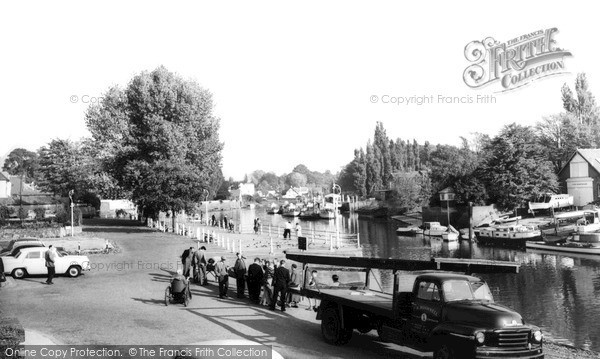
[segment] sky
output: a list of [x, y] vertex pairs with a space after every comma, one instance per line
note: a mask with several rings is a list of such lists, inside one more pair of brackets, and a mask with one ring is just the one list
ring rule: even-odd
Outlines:
[[[377, 121], [382, 121], [389, 137], [458, 145], [461, 136], [469, 138], [474, 131], [494, 135], [507, 123], [533, 125], [542, 118], [562, 111], [560, 88], [565, 82], [572, 86], [577, 73], [586, 72], [592, 91], [600, 86], [600, 72], [597, 16], [585, 2], [555, 3], [548, 1], [462, 2], [314, 1], [292, 2], [203, 2], [101, 1], [71, 2], [26, 1], [0, 3], [0, 62], [3, 72], [0, 81], [0, 157], [19, 147], [35, 150], [55, 138], [79, 139], [88, 135], [84, 121], [85, 109], [113, 85], [125, 87], [134, 75], [161, 65], [185, 78], [193, 79], [213, 93], [216, 115], [221, 118], [220, 138], [224, 142], [223, 173], [237, 179], [256, 169], [286, 174], [301, 162], [312, 170], [337, 172], [353, 158], [353, 151], [371, 139]], [[492, 37], [501, 43], [531, 32], [556, 27], [555, 44], [573, 55], [564, 59], [565, 73], [545, 78], [505, 93], [498, 83], [474, 90], [465, 84], [462, 73], [471, 63], [464, 57], [465, 46], [472, 41]], [[434, 96], [432, 103], [391, 103], [393, 97]], [[476, 103], [477, 96], [494, 95], [493, 103]], [[474, 100], [470, 103], [441, 100], [454, 97]]]

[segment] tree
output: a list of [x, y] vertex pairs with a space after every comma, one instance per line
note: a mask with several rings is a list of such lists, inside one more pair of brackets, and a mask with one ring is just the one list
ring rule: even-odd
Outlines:
[[581, 73], [577, 75], [575, 85], [575, 95], [565, 82], [561, 90], [562, 95], [563, 107], [568, 113], [574, 114], [580, 124], [593, 125], [598, 123], [598, 109], [593, 95], [589, 89], [589, 85], [585, 73]]
[[[143, 72], [135, 76], [125, 90], [111, 88], [107, 94], [108, 100], [91, 107], [86, 114], [86, 122], [95, 142], [106, 143], [107, 152], [115, 151], [110, 166], [110, 172], [124, 189], [131, 191], [131, 198], [150, 216], [156, 216], [159, 211], [171, 210], [176, 213], [182, 210], [192, 211], [196, 203], [204, 199], [204, 188], [209, 191], [211, 197], [215, 195], [223, 180], [221, 170], [221, 151], [223, 146], [218, 137], [219, 121], [213, 114], [212, 94], [193, 81], [182, 79], [162, 66], [151, 72]], [[106, 120], [113, 125], [106, 125]]]
[[38, 179], [39, 175], [39, 159], [37, 153], [21, 148], [17, 148], [10, 152], [3, 165], [3, 170], [8, 172], [11, 175], [23, 176], [25, 181], [34, 181]]
[[302, 187], [306, 186], [307, 182], [307, 176], [304, 174], [297, 172], [292, 172], [286, 176], [286, 184], [291, 187]]
[[504, 209], [513, 209], [523, 205], [532, 197], [547, 192], [556, 190], [558, 186], [557, 178], [553, 170], [552, 165], [544, 156], [544, 149], [537, 143], [535, 134], [532, 128], [518, 125], [514, 123], [504, 127], [502, 131], [491, 142], [486, 149], [489, 155], [482, 167], [482, 176], [487, 188], [491, 200]]

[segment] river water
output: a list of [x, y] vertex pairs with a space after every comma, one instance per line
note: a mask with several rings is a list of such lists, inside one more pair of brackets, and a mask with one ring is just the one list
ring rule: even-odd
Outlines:
[[[359, 233], [365, 256], [428, 260], [432, 257], [473, 258], [516, 261], [521, 264], [519, 274], [488, 274], [479, 276], [488, 282], [496, 301], [519, 312], [527, 322], [540, 326], [543, 330], [546, 336], [582, 348], [600, 351], [600, 256], [587, 256], [551, 253], [534, 250], [517, 250], [471, 245], [466, 240], [459, 243], [443, 243], [440, 239], [425, 237], [406, 237], [396, 236], [395, 231], [397, 226], [393, 220], [388, 221], [360, 218], [355, 214], [342, 216], [337, 220], [304, 221], [295, 219], [293, 223], [299, 220], [305, 234], [310, 229], [335, 231], [336, 227], [343, 233]], [[282, 226], [289, 219], [276, 215], [267, 215], [264, 209], [244, 209], [230, 212], [222, 212], [221, 216], [226, 215], [244, 227], [251, 228], [254, 218], [260, 218], [264, 228], [270, 224], [273, 227]], [[391, 288], [391, 278], [381, 278], [383, 288]]]

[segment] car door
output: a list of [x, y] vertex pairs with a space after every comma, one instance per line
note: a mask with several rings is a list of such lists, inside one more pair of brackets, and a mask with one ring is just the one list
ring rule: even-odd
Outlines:
[[43, 252], [40, 250], [33, 250], [23, 253], [25, 257], [23, 262], [28, 274], [33, 275], [39, 274], [43, 274], [47, 273], [45, 266], [45, 261], [43, 257]]
[[433, 329], [438, 325], [441, 314], [442, 304], [439, 287], [437, 284], [431, 281], [422, 280], [418, 283], [416, 296], [412, 304], [412, 330], [416, 336], [427, 338]]

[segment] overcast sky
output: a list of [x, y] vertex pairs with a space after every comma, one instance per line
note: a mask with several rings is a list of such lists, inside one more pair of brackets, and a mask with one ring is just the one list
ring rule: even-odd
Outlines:
[[[533, 124], [544, 116], [562, 111], [560, 88], [565, 81], [572, 85], [577, 72], [586, 72], [593, 91], [600, 87], [597, 13], [584, 2], [478, 2], [380, 2], [376, 1], [260, 2], [99, 2], [14, 2], [0, 4], [0, 61], [3, 72], [0, 81], [0, 157], [18, 146], [35, 150], [53, 138], [78, 139], [88, 134], [83, 120], [88, 103], [98, 97], [111, 85], [125, 86], [135, 74], [162, 65], [184, 77], [194, 79], [214, 94], [216, 114], [221, 118], [220, 137], [224, 143], [223, 174], [239, 179], [254, 169], [272, 170], [281, 175], [300, 162], [315, 170], [336, 172], [353, 157], [353, 149], [365, 145], [379, 120], [383, 122], [389, 137], [459, 145], [459, 136], [468, 137], [473, 131], [494, 135], [506, 123]], [[492, 94], [501, 89], [498, 85], [472, 90], [463, 82], [463, 72], [469, 63], [463, 55], [466, 43], [490, 36], [501, 42], [538, 30], [555, 27], [560, 31], [554, 36], [558, 46], [574, 54], [564, 60], [566, 74], [547, 78], [508, 93], [495, 93], [496, 104], [439, 104], [437, 96], [460, 97]], [[382, 104], [384, 96], [435, 96], [435, 103], [419, 105]]]

